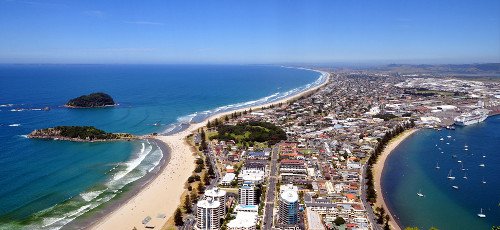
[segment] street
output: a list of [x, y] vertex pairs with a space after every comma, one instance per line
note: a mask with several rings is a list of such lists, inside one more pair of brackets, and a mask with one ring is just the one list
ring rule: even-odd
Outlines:
[[266, 192], [266, 197], [264, 211], [264, 216], [263, 229], [271, 229], [273, 225], [273, 217], [274, 203], [276, 191], [277, 173], [277, 167], [278, 151], [277, 147], [273, 147], [272, 154], [271, 153], [270, 171], [268, 185]]

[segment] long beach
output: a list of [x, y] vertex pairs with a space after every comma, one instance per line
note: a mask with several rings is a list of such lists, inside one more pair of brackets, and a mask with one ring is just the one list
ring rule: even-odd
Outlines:
[[383, 207], [386, 211], [391, 217], [390, 221], [389, 223], [392, 229], [401, 230], [401, 227], [397, 223], [394, 218], [394, 216], [389, 208], [388, 208], [384, 199], [383, 192], [381, 185], [381, 180], [384, 166], [386, 161], [388, 157], [399, 144], [418, 130], [419, 129], [410, 129], [412, 130], [407, 130], [402, 133], [391, 140], [384, 149], [382, 153], [379, 157], [376, 163], [373, 167], [374, 182], [374, 186], [376, 191], [377, 197], [375, 205], [377, 207]]
[[[198, 123], [190, 124], [188, 128], [180, 132], [166, 136], [157, 136], [156, 139], [165, 143], [170, 149], [170, 160], [167, 164], [151, 182], [137, 192], [137, 194], [129, 199], [92, 226], [93, 229], [133, 229], [134, 227], [138, 229], [146, 229], [142, 222], [148, 215], [152, 218], [151, 223], [155, 225], [157, 229], [161, 228], [165, 224], [169, 217], [173, 215], [180, 202], [180, 198], [184, 190], [184, 184], [195, 168], [194, 162], [195, 158], [191, 148], [185, 140], [186, 137], [200, 128], [205, 126], [207, 120], [211, 120], [228, 115], [234, 112], [241, 112], [248, 109], [257, 110], [262, 107], [266, 107], [295, 100], [307, 94], [316, 90], [330, 82], [330, 74], [325, 72], [316, 71], [326, 75], [325, 81], [320, 84], [299, 93], [283, 99], [265, 104], [225, 112], [213, 115], [203, 121]], [[158, 218], [158, 216], [165, 216], [165, 218]]]

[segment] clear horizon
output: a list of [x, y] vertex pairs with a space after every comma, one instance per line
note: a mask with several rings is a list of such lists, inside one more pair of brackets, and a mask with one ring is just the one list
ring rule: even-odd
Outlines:
[[3, 0], [0, 5], [0, 63], [7, 64], [294, 64], [335, 64], [352, 65], [409, 64], [445, 64], [500, 63], [500, 1], [428, 1], [424, 2], [410, 1], [388, 1], [381, 3], [368, 1], [340, 2], [323, 1], [315, 2], [271, 2], [263, 1], [241, 2], [224, 1], [214, 2], [175, 2], [149, 1], [145, 3], [124, 3], [117, 1], [66, 2], [61, 0], [35, 1]]

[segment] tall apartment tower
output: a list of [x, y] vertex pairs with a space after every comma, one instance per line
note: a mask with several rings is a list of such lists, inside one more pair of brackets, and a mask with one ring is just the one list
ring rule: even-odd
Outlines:
[[220, 201], [215, 201], [209, 197], [204, 200], [201, 200], [197, 202], [196, 222], [195, 229], [200, 230], [218, 230], [220, 227], [220, 219], [221, 217], [219, 213]]
[[216, 187], [212, 189], [210, 189], [205, 191], [204, 196], [205, 194], [205, 198], [212, 198], [212, 200], [217, 201], [220, 203], [219, 210], [220, 217], [223, 218], [226, 216], [226, 206], [225, 208], [226, 202], [226, 191], [220, 189]]
[[298, 223], [298, 209], [299, 205], [298, 200], [298, 194], [296, 190], [292, 189], [284, 189], [281, 193], [279, 199], [279, 211], [278, 222], [281, 224], [288, 224], [292, 225]]
[[239, 204], [242, 205], [257, 205], [258, 203], [256, 197], [256, 188], [254, 184], [250, 182], [244, 182], [240, 188], [239, 189]]

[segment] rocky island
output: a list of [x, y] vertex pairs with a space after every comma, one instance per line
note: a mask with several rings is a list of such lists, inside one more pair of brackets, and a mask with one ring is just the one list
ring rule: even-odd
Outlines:
[[29, 134], [28, 133], [28, 138], [48, 139], [73, 141], [84, 142], [107, 141], [125, 140], [129, 140], [137, 138], [137, 137], [131, 134], [125, 133], [108, 133], [102, 130], [96, 128], [92, 126], [58, 126], [53, 128], [39, 129], [35, 130]]
[[69, 100], [65, 105], [66, 107], [73, 108], [97, 108], [110, 106], [114, 106], [116, 104], [115, 103], [112, 97], [105, 93], [100, 92], [96, 93], [92, 93], [88, 95], [83, 95], [79, 97]]

